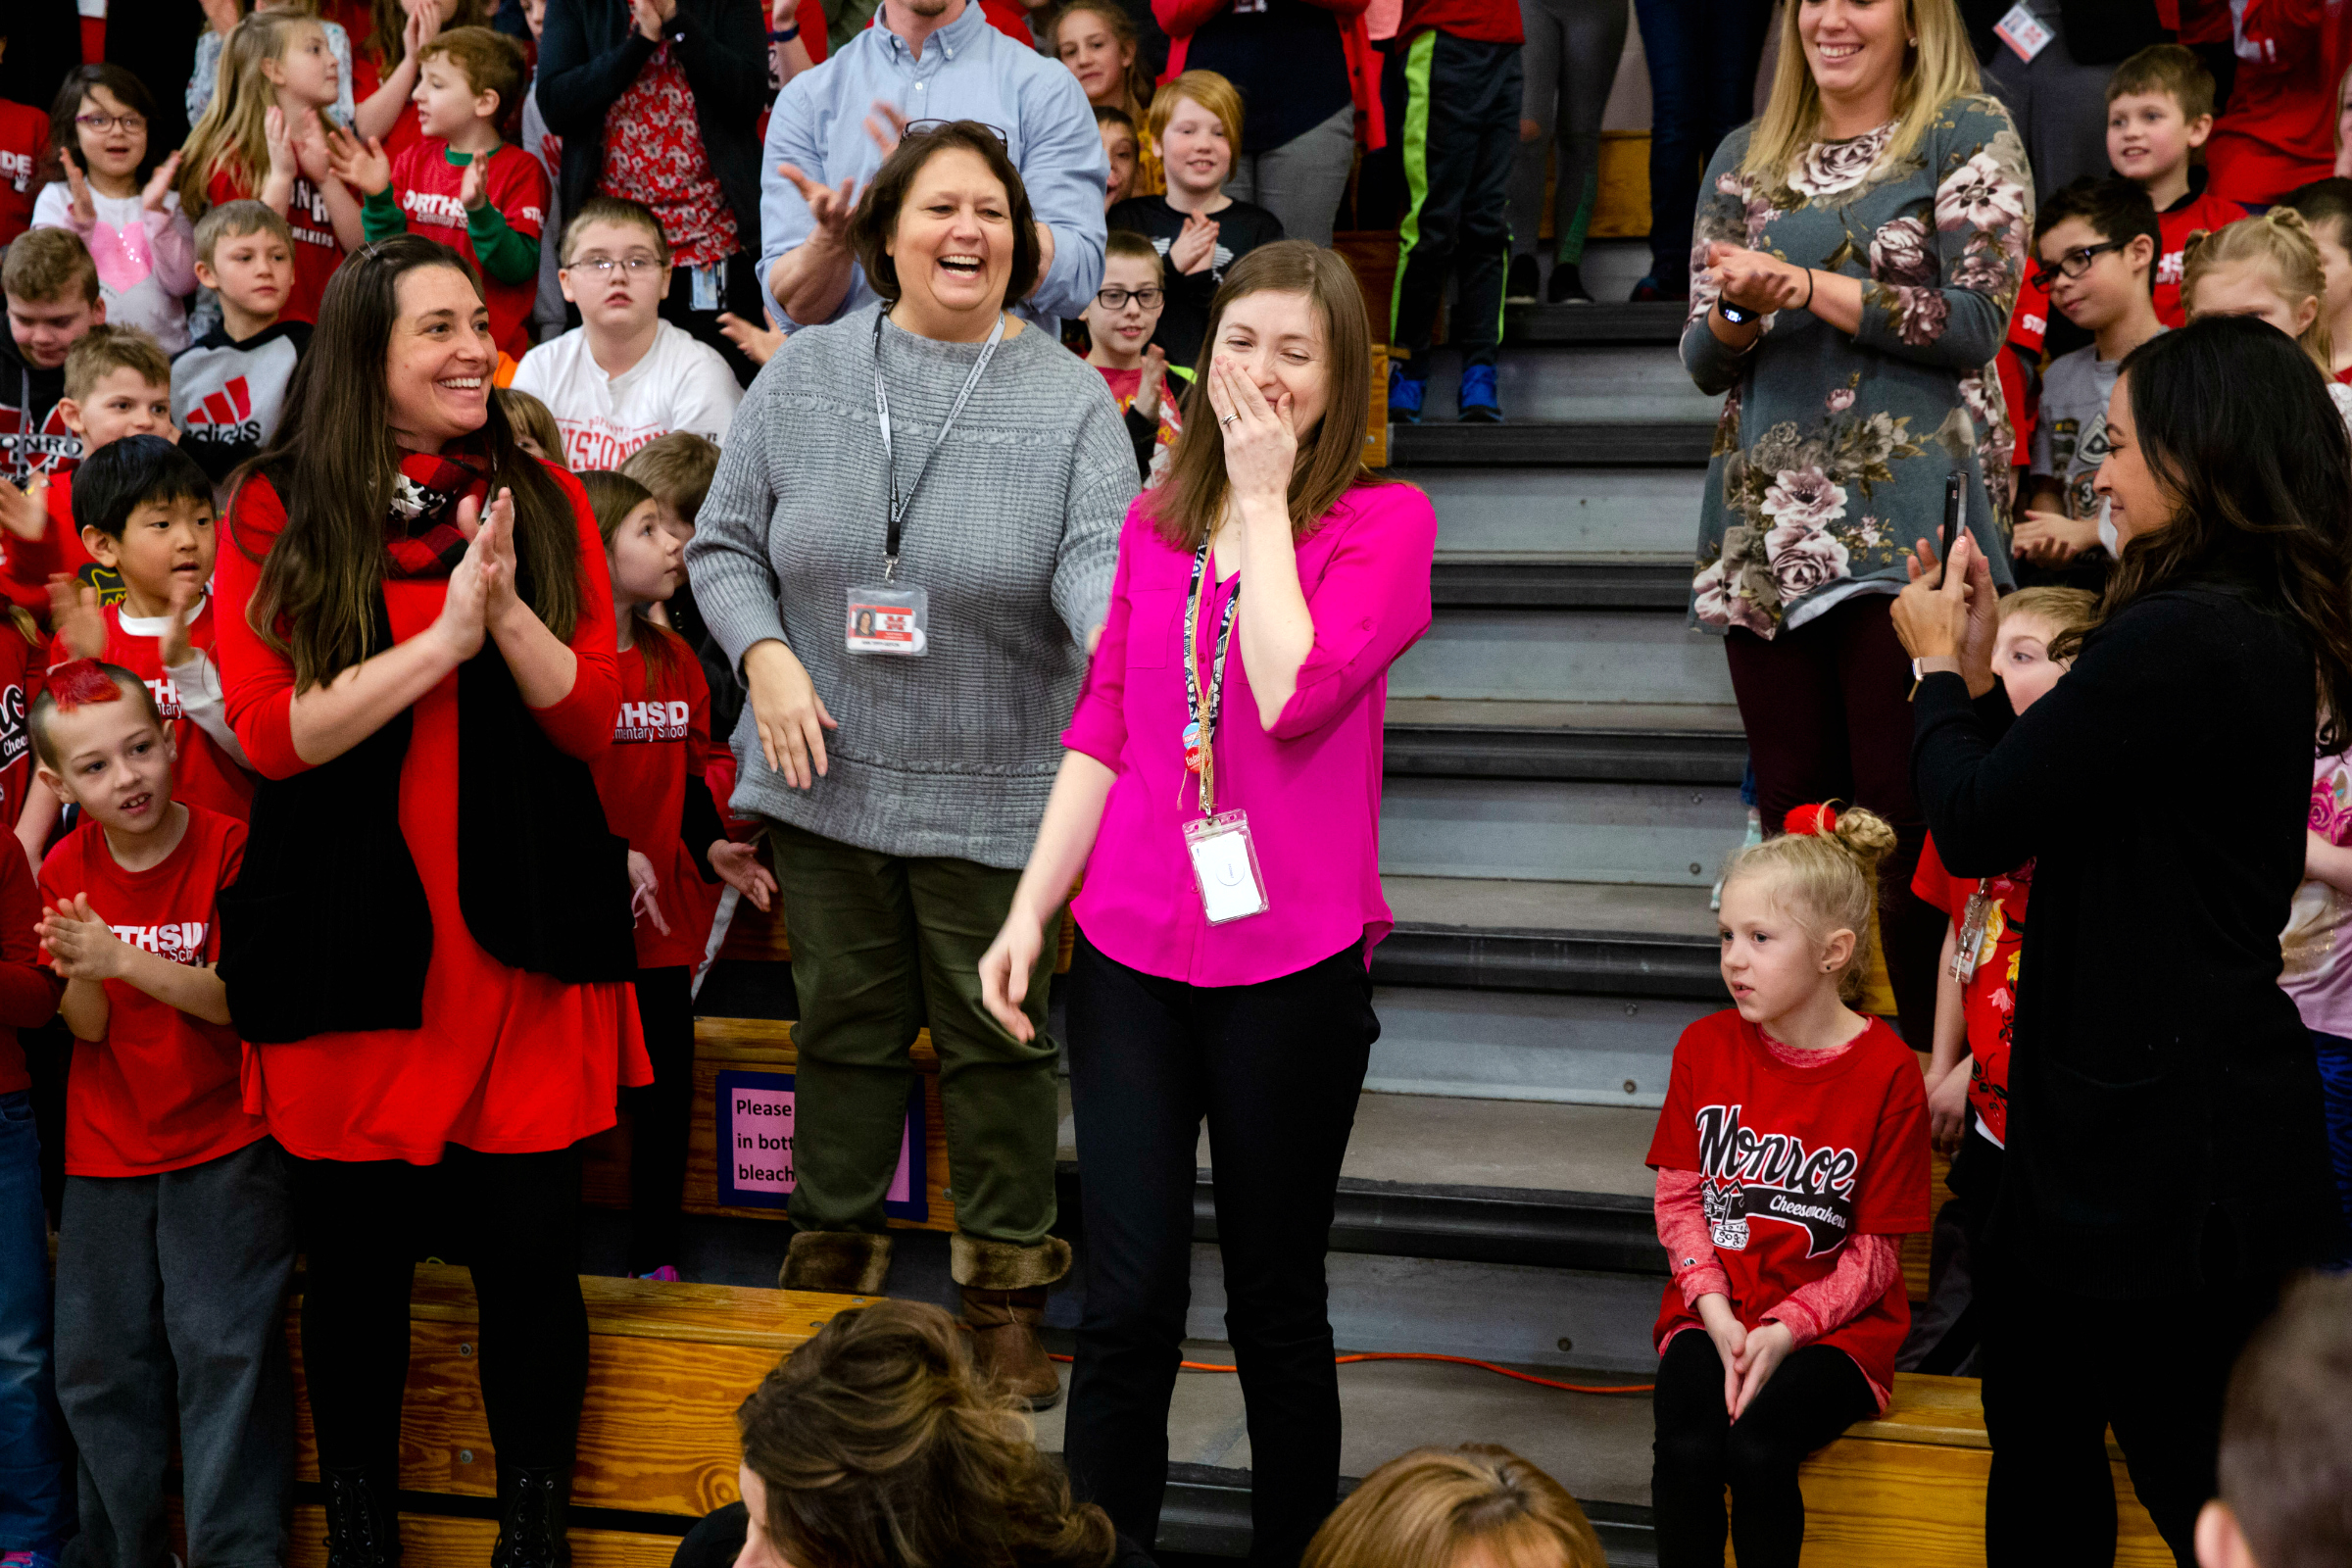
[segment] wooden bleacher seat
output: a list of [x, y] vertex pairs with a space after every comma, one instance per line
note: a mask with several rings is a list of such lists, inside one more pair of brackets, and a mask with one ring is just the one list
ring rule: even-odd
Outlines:
[[[692, 1521], [738, 1496], [735, 1408], [765, 1373], [840, 1310], [868, 1298], [586, 1276], [582, 1280], [591, 1333], [588, 1392], [580, 1429], [571, 1543], [577, 1568], [665, 1568]], [[497, 1529], [484, 1503], [495, 1496], [495, 1471], [476, 1369], [477, 1313], [469, 1277], [462, 1267], [422, 1264], [412, 1297], [412, 1353], [402, 1435], [400, 1488], [411, 1495], [401, 1521], [407, 1568], [476, 1568], [487, 1559]], [[298, 1507], [289, 1568], [323, 1568], [323, 1511], [314, 1502]], [[288, 1314], [298, 1389], [299, 1481], [316, 1483], [318, 1469], [301, 1364], [298, 1317]]]
[[[1800, 1473], [1806, 1504], [1805, 1568], [1982, 1568], [1984, 1558], [1983, 1520], [1990, 1458], [1977, 1380], [1901, 1374], [1896, 1379], [1893, 1402], [1885, 1418], [1858, 1424], [1807, 1462]], [[2119, 1524], [2118, 1568], [2170, 1568], [2174, 1560], [2136, 1497], [2112, 1439], [2108, 1448], [2117, 1492]]]

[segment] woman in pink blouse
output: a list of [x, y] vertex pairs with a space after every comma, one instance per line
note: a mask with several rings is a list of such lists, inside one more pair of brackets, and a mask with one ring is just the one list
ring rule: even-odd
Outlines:
[[1341, 1426], [1323, 1260], [1342, 1159], [1378, 1023], [1369, 1004], [1368, 951], [1393, 927], [1376, 865], [1387, 669], [1430, 625], [1435, 515], [1423, 492], [1374, 479], [1360, 465], [1370, 389], [1365, 308], [1349, 269], [1334, 252], [1288, 240], [1237, 262], [1210, 308], [1211, 367], [1189, 407], [1167, 479], [1129, 511], [1104, 633], [1063, 742], [1068, 749], [1008, 920], [980, 965], [985, 1001], [1008, 1029], [1025, 1038], [1031, 1026], [1018, 1005], [1046, 928], [1083, 868], [1067, 1022], [1084, 1212], [1086, 1292], [1064, 1448], [1074, 1481], [1135, 1542], [1154, 1540], [1165, 1475], [1167, 1414], [1185, 1331], [1199, 1126], [1209, 1123], [1231, 1337], [1250, 1409], [1256, 1561], [1293, 1563], [1336, 1499]]

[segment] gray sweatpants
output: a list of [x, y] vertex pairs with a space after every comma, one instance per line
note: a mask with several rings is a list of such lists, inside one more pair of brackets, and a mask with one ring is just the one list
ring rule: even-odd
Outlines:
[[1227, 196], [1267, 208], [1282, 221], [1285, 239], [1302, 239], [1321, 247], [1330, 247], [1338, 208], [1345, 195], [1354, 157], [1353, 104], [1344, 106], [1325, 121], [1273, 149], [1240, 154], [1224, 189]]
[[1538, 251], [1547, 150], [1557, 147], [1554, 199], [1555, 259], [1579, 265], [1597, 193], [1602, 119], [1624, 50], [1630, 16], [1629, 0], [1520, 0], [1524, 33], [1522, 134], [1508, 183], [1514, 254], [1531, 256]]
[[78, 1448], [80, 1537], [70, 1549], [74, 1568], [162, 1568], [171, 1561], [164, 1478], [175, 1431], [182, 1454], [188, 1568], [278, 1568], [288, 1549], [294, 1446], [292, 1392], [282, 1318], [294, 1252], [292, 1210], [282, 1152], [267, 1138], [235, 1152], [186, 1169], [136, 1177], [68, 1177], [57, 1261], [56, 1360], [59, 1400]]

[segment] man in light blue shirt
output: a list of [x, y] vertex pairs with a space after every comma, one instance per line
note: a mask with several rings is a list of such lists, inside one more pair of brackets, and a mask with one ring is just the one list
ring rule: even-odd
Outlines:
[[1106, 160], [1085, 92], [1069, 69], [1016, 43], [991, 26], [976, 0], [883, 0], [874, 22], [819, 67], [793, 77], [776, 101], [764, 144], [761, 206], [761, 275], [787, 329], [825, 322], [875, 298], [846, 241], [854, 202], [907, 121], [973, 120], [999, 129], [1027, 192], [1043, 244], [1043, 275], [1018, 311], [1053, 327], [1054, 318], [1079, 316], [1099, 286], [1103, 265]]

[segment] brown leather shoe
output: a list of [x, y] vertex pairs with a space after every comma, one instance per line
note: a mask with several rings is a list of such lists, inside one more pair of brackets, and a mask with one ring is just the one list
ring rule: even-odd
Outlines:
[[967, 1285], [961, 1287], [962, 1324], [973, 1337], [974, 1357], [978, 1370], [1005, 1393], [1025, 1400], [1032, 1411], [1050, 1410], [1059, 1403], [1063, 1392], [1056, 1369], [1036, 1334], [1045, 1314], [1048, 1289], [1042, 1286], [1016, 1290], [989, 1290]]

